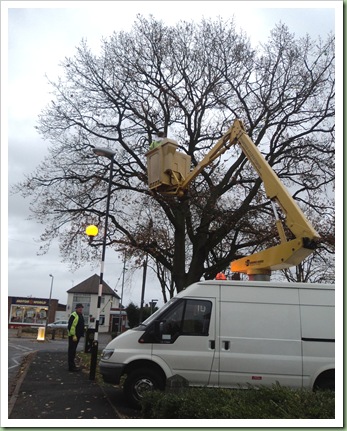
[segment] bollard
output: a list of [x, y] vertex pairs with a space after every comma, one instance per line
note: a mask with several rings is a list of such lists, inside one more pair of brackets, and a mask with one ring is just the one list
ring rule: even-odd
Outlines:
[[167, 379], [166, 386], [166, 390], [170, 392], [179, 392], [189, 387], [189, 381], [182, 376], [177, 374]]
[[45, 327], [39, 327], [38, 330], [37, 341], [45, 341]]

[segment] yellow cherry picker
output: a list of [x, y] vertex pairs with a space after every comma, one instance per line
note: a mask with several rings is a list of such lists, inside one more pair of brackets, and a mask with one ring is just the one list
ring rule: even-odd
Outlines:
[[[232, 146], [239, 145], [247, 158], [257, 172], [263, 182], [266, 194], [272, 205], [275, 221], [279, 236], [280, 243], [264, 250], [231, 262], [231, 271], [235, 273], [243, 273], [248, 275], [249, 279], [269, 280], [272, 271], [283, 269], [298, 265], [315, 250], [317, 241], [320, 237], [297, 204], [287, 189], [278, 177], [246, 132], [243, 122], [237, 118], [233, 124], [192, 171], [190, 171], [191, 157], [177, 151], [178, 145], [176, 141], [166, 138], [162, 140], [161, 145], [151, 150], [147, 154], [148, 178], [149, 188], [162, 194], [180, 197], [185, 195], [191, 182], [200, 174], [202, 170]], [[276, 204], [280, 207], [283, 214], [284, 222], [293, 235], [293, 239], [288, 240], [282, 222], [279, 217]]]

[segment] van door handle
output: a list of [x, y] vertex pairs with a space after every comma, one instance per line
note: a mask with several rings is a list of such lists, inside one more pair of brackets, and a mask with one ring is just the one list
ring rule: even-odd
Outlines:
[[229, 350], [230, 348], [230, 342], [228, 341], [223, 341], [223, 344], [224, 350]]
[[209, 340], [209, 345], [210, 349], [215, 349], [215, 340]]

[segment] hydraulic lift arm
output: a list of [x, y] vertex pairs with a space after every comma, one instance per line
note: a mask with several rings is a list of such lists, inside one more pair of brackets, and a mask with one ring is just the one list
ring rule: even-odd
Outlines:
[[[247, 134], [242, 121], [237, 119], [230, 128], [190, 173], [184, 173], [166, 167], [165, 173], [170, 177], [169, 183], [161, 184], [157, 191], [163, 194], [182, 196], [186, 191], [190, 184], [203, 169], [232, 146], [238, 144], [249, 161], [253, 166], [264, 183], [265, 191], [272, 204], [280, 240], [280, 244], [230, 263], [232, 272], [246, 273], [252, 278], [268, 277], [272, 271], [296, 266], [312, 253], [316, 246], [316, 242], [320, 237], [276, 174]], [[284, 215], [284, 222], [295, 238], [288, 241], [286, 237], [282, 223], [277, 213], [275, 203], [279, 205]]]

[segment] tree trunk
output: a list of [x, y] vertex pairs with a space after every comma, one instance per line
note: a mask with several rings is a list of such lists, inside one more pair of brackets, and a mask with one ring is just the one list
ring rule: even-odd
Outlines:
[[185, 270], [186, 264], [185, 260], [186, 254], [185, 248], [186, 244], [186, 224], [185, 222], [186, 218], [185, 216], [187, 208], [187, 202], [182, 202], [174, 209], [175, 215], [175, 223], [174, 244], [175, 242], [174, 253], [173, 266], [172, 277], [176, 286], [177, 293], [183, 290], [187, 283]]

